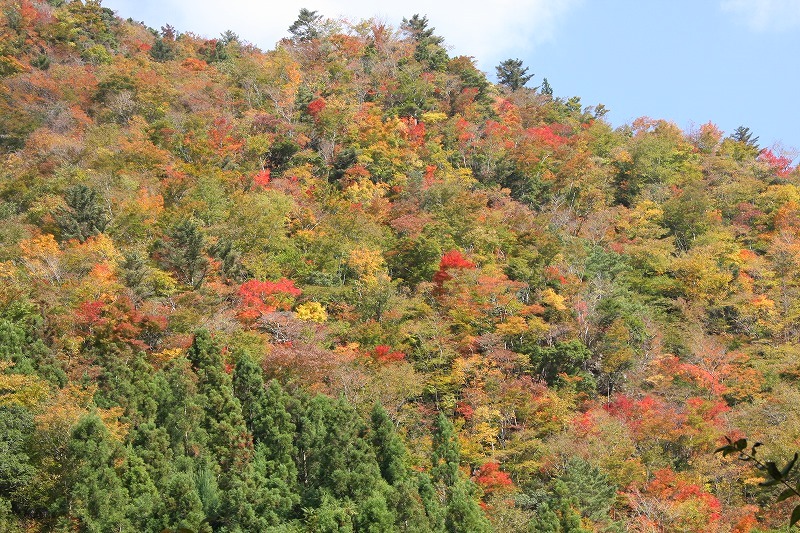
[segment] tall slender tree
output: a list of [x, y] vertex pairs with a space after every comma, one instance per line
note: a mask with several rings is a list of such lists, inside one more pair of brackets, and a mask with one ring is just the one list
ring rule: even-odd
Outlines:
[[487, 532], [491, 529], [488, 521], [479, 507], [475, 495], [477, 489], [474, 484], [462, 474], [459, 468], [460, 456], [460, 447], [451, 421], [440, 412], [435, 423], [433, 439], [432, 468], [431, 472], [433, 479], [443, 486], [446, 504], [445, 509], [445, 526], [447, 531], [451, 533]]

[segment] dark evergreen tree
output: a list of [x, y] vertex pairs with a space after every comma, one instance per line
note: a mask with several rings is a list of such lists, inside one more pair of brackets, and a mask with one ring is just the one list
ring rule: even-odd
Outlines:
[[730, 138], [735, 141], [740, 142], [744, 144], [759, 150], [758, 144], [759, 137], [757, 136], [754, 137], [752, 132], [749, 127], [740, 126], [731, 134]]
[[156, 422], [159, 428], [165, 430], [169, 436], [170, 445], [176, 457], [191, 455], [195, 455], [207, 445], [208, 437], [203, 420], [204, 413], [203, 406], [197, 392], [197, 386], [192, 378], [191, 363], [185, 359], [175, 359], [158, 378], [157, 395], [158, 413]]
[[402, 22], [401, 29], [404, 31], [417, 42], [431, 41], [435, 44], [440, 44], [443, 42], [443, 38], [434, 35], [435, 28], [428, 27], [429, 22], [427, 16], [420, 16], [419, 14], [415, 14], [409, 19], [404, 18]]
[[431, 475], [433, 479], [442, 483], [447, 487], [452, 487], [460, 477], [459, 465], [460, 459], [460, 447], [451, 422], [444, 414], [439, 413], [436, 419], [434, 428], [433, 441], [432, 466]]
[[746, 161], [750, 161], [757, 158], [762, 151], [758, 143], [759, 137], [754, 135], [750, 128], [744, 126], [740, 126], [728, 137], [729, 141], [733, 141], [733, 145], [728, 147], [727, 151], [734, 160], [742, 162]]
[[528, 527], [528, 533], [560, 533], [563, 531], [559, 515], [552, 509], [551, 509], [549, 504], [545, 502], [539, 505], [537, 508], [535, 517], [531, 521]]
[[367, 427], [352, 407], [341, 399], [335, 402], [327, 400], [324, 412], [327, 429], [325, 441], [318, 454], [322, 474], [320, 485], [341, 499], [347, 498], [356, 501], [362, 501], [386, 487], [380, 475], [380, 469], [371, 447], [365, 437]]
[[54, 216], [61, 232], [62, 240], [76, 239], [82, 243], [90, 237], [103, 232], [110, 222], [110, 217], [107, 212], [100, 204], [96, 191], [83, 185], [76, 185], [66, 190], [64, 198], [65, 206], [61, 206], [55, 211]]
[[292, 411], [293, 421], [296, 427], [295, 448], [295, 461], [298, 471], [298, 482], [300, 486], [301, 498], [301, 506], [305, 508], [313, 508], [319, 506], [322, 500], [322, 495], [319, 489], [321, 479], [324, 474], [320, 465], [319, 452], [327, 438], [327, 428], [325, 412], [329, 404], [320, 396], [309, 398], [302, 395]]
[[553, 96], [553, 90], [547, 78], [543, 78], [542, 83], [540, 89], [541, 94], [551, 97]]
[[32, 302], [24, 298], [17, 298], [0, 310], [0, 361], [9, 361], [15, 363], [10, 372], [25, 374], [35, 373], [52, 383], [62, 386], [66, 380], [66, 376], [61, 366], [42, 340], [42, 331], [44, 324], [44, 320], [36, 305]]
[[516, 91], [524, 86], [533, 78], [534, 74], [527, 74], [529, 67], [523, 67], [523, 62], [518, 59], [507, 59], [500, 63], [496, 68], [498, 83], [509, 87], [512, 91]]
[[269, 388], [265, 389], [260, 368], [245, 354], [240, 354], [234, 373], [234, 390], [241, 403], [245, 421], [253, 438], [254, 450], [253, 467], [253, 478], [260, 491], [260, 504], [256, 510], [270, 525], [275, 525], [292, 516], [294, 508], [300, 502], [299, 489], [297, 482], [297, 468], [293, 459], [295, 427], [287, 407], [291, 400], [276, 381], [270, 382]]
[[390, 509], [386, 497], [387, 490], [384, 488], [383, 490], [375, 491], [358, 502], [358, 511], [354, 518], [354, 529], [359, 532], [378, 533], [393, 533], [398, 530], [395, 527], [395, 520], [396, 516], [394, 510]]
[[311, 41], [317, 38], [321, 35], [321, 29], [320, 24], [323, 18], [322, 15], [318, 15], [316, 11], [312, 11], [305, 8], [301, 8], [298, 17], [289, 28], [289, 31], [292, 35], [292, 39], [299, 42]]
[[27, 354], [29, 346], [28, 337], [25, 330], [17, 324], [5, 318], [0, 318], [0, 360], [5, 361], [9, 361], [14, 363], [14, 372], [18, 373], [29, 374], [34, 372], [34, 364]]
[[419, 473], [416, 477], [416, 490], [419, 495], [424, 511], [427, 523], [433, 532], [445, 532], [445, 509], [442, 504], [443, 502], [431, 479], [431, 477], [424, 473]]
[[222, 33], [220, 39], [222, 43], [226, 46], [231, 43], [240, 43], [240, 36], [232, 30], [227, 30]]
[[263, 397], [257, 405], [256, 418], [253, 434], [256, 441], [263, 449], [263, 457], [268, 461], [272, 462], [270, 475], [278, 475], [288, 483], [292, 484], [296, 478], [297, 472], [292, 456], [295, 451], [294, 439], [296, 428], [288, 409], [292, 399], [282, 388], [276, 380], [272, 380]]
[[33, 434], [35, 428], [33, 414], [22, 406], [17, 404], [0, 406], [0, 497], [8, 498], [13, 500], [16, 491], [31, 482], [35, 473], [35, 468], [30, 459], [28, 450], [29, 446], [29, 440]]
[[572, 506], [573, 502], [568, 498], [557, 498], [543, 503], [538, 506], [535, 517], [529, 525], [528, 530], [531, 533], [591, 533], [582, 526], [580, 514]]
[[475, 531], [480, 532], [491, 530], [489, 524], [478, 504], [475, 495], [477, 489], [474, 484], [463, 476], [459, 470], [460, 454], [460, 448], [451, 422], [440, 412], [434, 427], [431, 477], [443, 486], [445, 497], [445, 528], [450, 533]]
[[449, 488], [446, 509], [446, 530], [451, 533], [487, 533], [491, 531], [491, 526], [476, 500], [474, 492], [476, 488], [474, 484], [466, 479], [458, 479], [453, 486]]
[[258, 506], [265, 490], [255, 484], [249, 437], [239, 401], [234, 394], [230, 376], [224, 370], [220, 350], [206, 330], [198, 330], [187, 356], [197, 377], [198, 399], [204, 413], [201, 424], [208, 438], [206, 459], [197, 463], [195, 478], [205, 513], [209, 517], [211, 525], [217, 527], [258, 529], [262, 527], [262, 517], [256, 513], [254, 506]]
[[212, 40], [208, 45], [208, 46], [202, 49], [202, 57], [209, 63], [213, 63], [222, 62], [228, 60], [230, 56], [224, 40]]
[[351, 502], [343, 503], [328, 494], [323, 494], [319, 506], [315, 508], [306, 508], [304, 517], [305, 529], [315, 533], [352, 533], [356, 530], [353, 525], [352, 517], [356, 511], [354, 504]]
[[351, 518], [353, 527], [360, 531], [392, 531], [396, 513], [388, 505], [389, 486], [382, 477], [372, 446], [366, 437], [367, 428], [354, 409], [343, 400], [333, 401], [322, 396], [317, 396], [304, 402], [303, 413], [298, 419], [297, 460], [303, 498], [300, 506], [304, 508], [319, 508], [326, 502], [329, 507], [333, 505], [331, 498], [339, 502], [338, 507], [342, 509], [356, 509]]
[[176, 50], [174, 42], [166, 38], [156, 38], [149, 53], [152, 59], [158, 62], [165, 62], [174, 59], [176, 56]]
[[573, 458], [568, 463], [564, 473], [546, 484], [519, 497], [517, 503], [535, 510], [535, 516], [530, 522], [528, 530], [532, 532], [565, 533], [588, 533], [583, 526], [582, 516], [596, 524], [596, 529], [606, 531], [617, 531], [618, 526], [609, 515], [609, 511], [616, 498], [616, 488], [604, 474], [581, 458]]
[[425, 66], [427, 70], [439, 71], [444, 70], [449, 59], [446, 51], [442, 46], [444, 39], [434, 34], [435, 28], [428, 26], [429, 22], [427, 16], [422, 16], [415, 14], [409, 19], [404, 19], [400, 28], [413, 39], [416, 43], [414, 58]]
[[405, 446], [395, 430], [395, 426], [388, 414], [380, 404], [375, 404], [371, 416], [371, 442], [384, 480], [391, 486], [388, 497], [396, 515], [395, 525], [398, 531], [414, 531], [419, 532], [440, 531], [435, 527], [443, 516], [443, 511], [436, 501], [429, 501], [433, 517], [429, 517], [419, 486], [422, 479], [427, 483], [426, 488], [430, 488], [429, 496], [435, 500], [435, 492], [427, 475], [423, 473], [412, 473], [408, 463], [408, 454]]
[[186, 463], [191, 464], [192, 470], [191, 472], [197, 494], [202, 504], [204, 514], [212, 525], [218, 525], [223, 519], [221, 509], [223, 495], [218, 482], [217, 466], [213, 461], [212, 457], [205, 456]]
[[195, 289], [201, 286], [207, 273], [209, 263], [204, 251], [205, 238], [201, 230], [193, 220], [185, 219], [173, 226], [167, 233], [166, 238], [159, 242], [157, 246], [157, 255], [166, 267], [175, 271], [183, 282]]
[[162, 481], [172, 473], [174, 466], [175, 452], [171, 445], [169, 434], [165, 428], [157, 426], [153, 421], [139, 424], [131, 429], [129, 440], [134, 455], [140, 458], [151, 479], [160, 491], [164, 486]]
[[124, 452], [119, 443], [113, 440], [101, 419], [95, 414], [90, 414], [83, 417], [73, 429], [67, 448], [65, 478], [67, 489], [64, 512], [85, 531], [94, 531], [131, 530], [132, 526], [128, 517], [134, 512], [129, 509], [130, 496], [122, 481], [117, 470], [117, 464], [124, 460]]
[[211, 528], [208, 524], [203, 509], [203, 504], [198, 494], [193, 476], [186, 472], [177, 472], [168, 479], [165, 489], [161, 493], [159, 516], [162, 528], [177, 531], [183, 529], [195, 532], [210, 532]]
[[372, 410], [371, 419], [372, 427], [371, 440], [383, 478], [391, 485], [395, 485], [408, 477], [407, 453], [404, 445], [397, 434], [394, 425], [385, 409], [380, 404], [376, 404]]
[[255, 364], [248, 353], [236, 353], [237, 362], [234, 369], [232, 382], [234, 393], [241, 406], [243, 418], [249, 431], [253, 434], [256, 420], [266, 395], [265, 386], [261, 368]]
[[230, 376], [224, 370], [220, 351], [207, 330], [197, 330], [192, 346], [188, 350], [187, 356], [197, 377], [197, 386], [200, 401], [205, 413], [202, 424], [209, 437], [208, 446], [212, 456], [219, 458], [222, 468], [228, 468], [234, 464], [236, 451], [241, 447], [246, 432], [239, 402], [234, 395]]
[[129, 500], [127, 517], [134, 531], [145, 531], [156, 530], [160, 527], [156, 515], [160, 499], [158, 491], [143, 460], [129, 447], [126, 452], [126, 461], [121, 467], [120, 478], [128, 493]]
[[148, 273], [148, 267], [147, 262], [144, 256], [136, 251], [129, 251], [124, 254], [124, 260], [121, 264], [122, 278], [126, 286], [133, 290], [139, 297], [145, 298], [153, 295], [148, 293], [143, 285], [143, 283]]
[[568, 462], [565, 472], [560, 476], [558, 481], [562, 484], [554, 488], [553, 493], [562, 494], [573, 498], [582, 515], [596, 522], [610, 521], [609, 512], [617, 497], [617, 488], [608, 476], [592, 465], [579, 457], [574, 457]]
[[222, 272], [231, 280], [241, 281], [248, 277], [247, 269], [242, 265], [239, 251], [235, 249], [230, 241], [225, 239], [219, 239], [214, 245], [209, 248], [209, 251], [212, 256], [220, 260]]

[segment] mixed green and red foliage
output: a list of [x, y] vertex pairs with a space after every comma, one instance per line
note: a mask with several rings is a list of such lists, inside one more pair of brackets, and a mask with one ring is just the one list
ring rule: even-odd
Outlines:
[[785, 526], [787, 506], [774, 505], [747, 464], [711, 453], [729, 437], [752, 437], [773, 462], [800, 444], [800, 173], [788, 157], [760, 147], [743, 128], [728, 137], [711, 123], [686, 133], [667, 121], [642, 118], [616, 129], [603, 119], [603, 107], [584, 108], [579, 99], [490, 84], [469, 57], [450, 57], [424, 18], [412, 17], [398, 30], [378, 21], [327, 21], [307, 10], [289, 38], [264, 52], [229, 33], [216, 40], [120, 20], [98, 2], [1, 0], [0, 30], [0, 408], [0, 529], [8, 531], [160, 531], [165, 528], [204, 531], [764, 531]]

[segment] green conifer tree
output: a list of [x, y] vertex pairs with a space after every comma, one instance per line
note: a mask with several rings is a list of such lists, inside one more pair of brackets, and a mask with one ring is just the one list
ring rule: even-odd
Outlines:
[[209, 450], [212, 456], [218, 459], [222, 468], [226, 470], [234, 465], [246, 438], [246, 429], [239, 401], [234, 395], [230, 376], [224, 371], [221, 354], [218, 346], [212, 340], [208, 330], [198, 330], [187, 356], [197, 377], [197, 386], [202, 406], [205, 412], [202, 425], [209, 436]]
[[476, 488], [472, 482], [466, 479], [458, 479], [448, 491], [446, 511], [446, 530], [451, 533], [487, 533], [491, 531], [491, 526], [476, 500], [474, 493]]
[[129, 509], [130, 497], [117, 470], [117, 463], [124, 461], [124, 452], [119, 443], [112, 440], [107, 428], [97, 414], [90, 414], [83, 417], [73, 429], [67, 446], [66, 473], [65, 479], [67, 487], [65, 510], [70, 519], [80, 524], [81, 529], [88, 531], [133, 531], [128, 517], [133, 513]]
[[158, 255], [165, 266], [176, 272], [182, 281], [197, 290], [202, 284], [207, 274], [209, 262], [204, 250], [205, 238], [199, 226], [192, 219], [185, 219], [169, 229], [165, 238], [157, 244]]
[[553, 90], [547, 78], [543, 78], [542, 83], [540, 89], [541, 94], [547, 96], [552, 97], [553, 95]]
[[432, 512], [437, 517], [431, 520], [427, 513], [423, 498], [419, 491], [417, 475], [426, 480], [431, 492], [435, 492], [426, 473], [412, 474], [408, 462], [408, 453], [405, 446], [396, 431], [395, 426], [386, 411], [380, 404], [375, 404], [371, 416], [371, 442], [384, 480], [390, 485], [389, 499], [396, 514], [396, 527], [398, 531], [427, 532], [437, 530], [432, 524], [438, 523], [443, 514], [441, 507]]
[[559, 516], [550, 506], [548, 503], [544, 502], [537, 507], [535, 516], [531, 521], [528, 527], [529, 533], [562, 533], [561, 522]]
[[41, 337], [41, 330], [44, 320], [34, 303], [24, 298], [17, 298], [9, 304], [0, 308], [0, 361], [10, 361], [14, 363], [13, 372], [24, 374], [37, 373], [44, 378], [62, 386], [65, 377], [63, 371], [57, 366]]
[[234, 390], [242, 405], [243, 414], [249, 430], [253, 438], [254, 456], [252, 465], [253, 471], [253, 478], [260, 491], [260, 503], [255, 511], [270, 524], [275, 525], [291, 517], [294, 509], [300, 500], [296, 466], [293, 458], [295, 426], [287, 407], [291, 400], [290, 396], [282, 389], [277, 381], [270, 382], [269, 388], [265, 388], [260, 368], [245, 354], [241, 354], [234, 371]]
[[322, 15], [317, 14], [317, 11], [312, 11], [305, 8], [301, 8], [297, 18], [289, 28], [289, 31], [292, 35], [292, 39], [299, 42], [310, 41], [319, 37], [321, 33], [320, 24], [322, 20]]
[[234, 356], [237, 361], [233, 374], [232, 382], [235, 396], [240, 402], [243, 418], [249, 431], [253, 434], [260, 407], [266, 396], [265, 386], [261, 369], [255, 364], [247, 353], [238, 352]]
[[574, 499], [582, 515], [596, 522], [601, 521], [610, 521], [609, 512], [616, 499], [617, 493], [617, 488], [610, 478], [588, 462], [576, 456], [570, 460], [564, 473], [558, 480], [562, 485], [555, 487], [553, 493], [565, 495]]
[[129, 436], [129, 441], [135, 455], [140, 458], [151, 479], [156, 485], [159, 490], [164, 488], [162, 481], [174, 470], [175, 450], [172, 445], [169, 433], [166, 428], [158, 426], [152, 421], [139, 424], [131, 429]]
[[364, 437], [367, 427], [353, 408], [342, 399], [329, 403], [325, 412], [327, 429], [326, 439], [320, 451], [320, 463], [325, 476], [321, 480], [323, 485], [339, 498], [347, 498], [357, 501], [364, 500], [383, 490], [386, 485], [381, 476], [379, 467], [374, 453], [368, 441]]
[[[240, 403], [234, 394], [231, 378], [224, 370], [220, 351], [207, 330], [198, 330], [187, 356], [197, 377], [198, 398], [204, 412], [201, 425], [208, 436], [207, 451], [207, 461], [199, 463], [199, 468], [195, 471], [196, 480], [202, 482], [198, 487], [204, 506], [206, 514], [214, 527], [260, 529], [263, 525], [263, 516], [257, 512], [256, 507], [263, 507], [264, 489], [256, 481], [254, 469], [250, 456], [248, 433]], [[210, 505], [216, 499], [220, 500], [218, 505]]]
[[304, 402], [303, 412], [297, 422], [297, 461], [303, 497], [300, 507], [309, 508], [319, 508], [325, 500], [331, 505], [329, 498], [335, 499], [343, 509], [357, 509], [352, 514], [352, 526], [359, 530], [392, 531], [395, 523], [395, 511], [388, 505], [389, 486], [383, 478], [372, 446], [367, 437], [367, 427], [353, 408], [343, 400], [334, 401], [322, 396], [317, 396]]
[[131, 446], [126, 451], [126, 461], [121, 467], [120, 478], [127, 490], [129, 501], [127, 517], [134, 531], [147, 531], [157, 529], [159, 525], [156, 518], [156, 512], [160, 498], [157, 488], [153, 482], [144, 462], [135, 452]]
[[415, 14], [409, 19], [403, 19], [401, 29], [409, 35], [416, 44], [414, 57], [417, 61], [425, 66], [427, 70], [440, 71], [445, 69], [449, 58], [446, 51], [442, 46], [444, 39], [434, 34], [435, 28], [428, 26], [429, 22], [427, 16], [422, 16]]
[[433, 438], [432, 469], [431, 473], [433, 479], [442, 483], [447, 487], [452, 487], [459, 478], [460, 446], [454, 432], [453, 426], [449, 419], [441, 413], [439, 413], [435, 422]]
[[155, 40], [149, 53], [152, 59], [158, 62], [165, 62], [174, 59], [176, 56], [176, 49], [173, 41], [165, 38], [160, 37]]
[[159, 516], [162, 528], [177, 531], [183, 529], [200, 533], [210, 531], [203, 508], [203, 503], [200, 498], [192, 474], [185, 472], [178, 472], [169, 477], [165, 488], [161, 494]]
[[416, 480], [417, 484], [416, 489], [421, 501], [424, 511], [427, 523], [432, 531], [437, 533], [446, 531], [445, 526], [445, 515], [446, 511], [442, 504], [443, 503], [432, 481], [430, 476], [425, 473], [419, 473]]
[[489, 531], [490, 527], [488, 521], [479, 507], [475, 496], [476, 488], [472, 482], [464, 477], [459, 469], [460, 457], [460, 448], [452, 423], [440, 412], [435, 422], [433, 440], [432, 466], [431, 474], [433, 479], [443, 485], [445, 497], [445, 526], [447, 531], [452, 533], [473, 531], [478, 532]]
[[16, 492], [26, 486], [34, 478], [35, 468], [30, 459], [29, 455], [28, 442], [34, 432], [35, 427], [33, 414], [29, 410], [18, 404], [0, 406], [0, 496], [13, 499]]
[[512, 91], [516, 91], [524, 86], [533, 78], [534, 74], [527, 74], [529, 67], [523, 67], [523, 62], [518, 59], [507, 59], [500, 63], [496, 68], [498, 83], [509, 87]]
[[536, 516], [529, 525], [528, 530], [532, 533], [591, 533], [586, 529], [582, 525], [580, 513], [574, 507], [575, 501], [568, 498], [557, 498], [539, 505]]
[[110, 221], [108, 213], [100, 204], [96, 191], [83, 185], [76, 185], [66, 190], [64, 198], [65, 205], [58, 208], [54, 214], [57, 223], [61, 231], [62, 240], [76, 239], [82, 243], [90, 237], [103, 232]]
[[380, 404], [376, 404], [372, 410], [371, 419], [372, 427], [371, 440], [383, 478], [391, 485], [397, 484], [407, 478], [409, 473], [408, 469], [406, 448], [397, 434], [393, 423], [385, 410]]

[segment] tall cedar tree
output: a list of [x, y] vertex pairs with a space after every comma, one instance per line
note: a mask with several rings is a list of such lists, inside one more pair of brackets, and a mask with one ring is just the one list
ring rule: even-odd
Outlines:
[[300, 502], [299, 487], [297, 483], [297, 468], [293, 459], [294, 449], [295, 426], [288, 410], [291, 398], [274, 379], [266, 389], [261, 370], [250, 358], [247, 354], [240, 354], [234, 372], [233, 382], [235, 393], [241, 404], [245, 421], [253, 439], [254, 453], [253, 463], [254, 475], [262, 491], [262, 504], [257, 509], [270, 525], [276, 525], [290, 518], [295, 508]]
[[73, 430], [67, 448], [67, 460], [66, 483], [69, 488], [64, 504], [66, 513], [69, 519], [79, 524], [81, 529], [89, 531], [131, 530], [130, 517], [137, 512], [130, 507], [130, 496], [123, 483], [118, 471], [118, 464], [124, 461], [124, 453], [119, 443], [113, 440], [101, 419], [95, 414], [89, 414], [81, 419]]
[[459, 468], [460, 458], [460, 447], [452, 424], [443, 413], [439, 413], [436, 420], [433, 438], [432, 469], [431, 473], [434, 480], [438, 481], [443, 487], [446, 504], [446, 517], [445, 522], [446, 530], [451, 533], [486, 532], [492, 530], [489, 523], [478, 504], [475, 495], [477, 489], [473, 483], [464, 477]]

